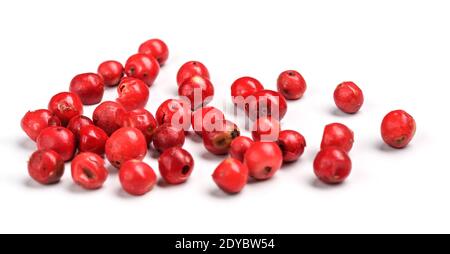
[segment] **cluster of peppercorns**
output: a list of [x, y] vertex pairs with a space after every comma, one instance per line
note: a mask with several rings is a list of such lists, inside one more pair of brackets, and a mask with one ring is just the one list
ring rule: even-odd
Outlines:
[[[179, 98], [165, 100], [157, 110], [155, 116], [145, 109], [150, 95], [150, 88], [170, 54], [167, 45], [159, 39], [151, 39], [140, 45], [139, 52], [128, 59], [125, 66], [116, 61], [106, 61], [99, 65], [97, 73], [86, 73], [75, 76], [71, 81], [69, 91], [56, 94], [50, 100], [48, 108], [27, 112], [21, 122], [22, 129], [37, 145], [37, 150], [32, 154], [28, 163], [28, 172], [33, 179], [42, 184], [58, 183], [64, 173], [64, 162], [71, 161], [71, 176], [75, 183], [87, 189], [99, 189], [109, 176], [104, 159], [105, 154], [110, 164], [119, 169], [119, 180], [124, 190], [133, 195], [142, 195], [150, 191], [155, 185], [157, 176], [152, 168], [142, 161], [151, 145], [160, 155], [158, 160], [160, 175], [168, 184], [180, 184], [188, 179], [194, 169], [194, 160], [190, 153], [183, 149], [186, 133], [192, 128], [197, 135], [201, 136], [206, 150], [217, 155], [231, 154], [229, 158], [220, 163], [212, 175], [214, 181], [224, 191], [230, 193], [240, 192], [246, 184], [249, 176], [257, 180], [268, 180], [280, 169], [283, 163], [292, 163], [302, 155], [306, 146], [306, 140], [298, 131], [281, 129], [280, 122], [287, 112], [287, 100], [301, 99], [306, 89], [306, 82], [299, 72], [291, 70], [280, 73], [277, 83], [278, 91], [268, 90], [256, 79], [249, 77], [238, 78], [231, 86], [232, 100], [236, 107], [241, 108], [253, 122], [251, 132], [252, 138], [241, 136], [238, 126], [225, 118], [224, 113], [218, 109], [207, 105], [214, 98], [214, 89], [208, 69], [199, 61], [190, 61], [181, 66], [176, 76]], [[351, 162], [348, 154], [354, 144], [353, 132], [344, 124], [334, 123], [325, 127], [320, 151], [314, 162], [314, 171], [318, 178], [327, 183], [340, 183], [350, 174]], [[384, 141], [392, 147], [399, 148], [405, 147], [411, 140], [415, 131], [415, 120], [404, 111], [398, 110], [388, 114], [382, 122], [381, 131]], [[344, 112], [354, 114], [360, 109], [364, 101], [361, 89], [352, 82], [345, 82], [337, 86], [334, 97], [337, 107]], [[93, 105], [102, 102], [105, 87], [117, 87], [117, 100], [103, 102], [96, 107], [91, 119], [83, 115], [83, 105]]]

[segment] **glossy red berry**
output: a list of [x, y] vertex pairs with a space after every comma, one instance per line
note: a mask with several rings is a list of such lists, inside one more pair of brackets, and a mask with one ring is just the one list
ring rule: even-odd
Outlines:
[[167, 183], [172, 184], [177, 184], [184, 183], [188, 179], [192, 172], [194, 167], [194, 160], [190, 153], [183, 149], [179, 147], [172, 147], [172, 148], [165, 150], [161, 155], [158, 161], [159, 165], [159, 169], [161, 176]]
[[381, 125], [381, 134], [383, 139], [385, 143], [394, 148], [403, 148], [407, 146], [413, 138], [415, 134], [416, 130], [416, 123], [414, 119], [411, 115], [406, 112], [402, 110], [396, 110], [387, 114], [384, 118]]
[[78, 148], [79, 152], [90, 152], [102, 155], [104, 154], [106, 141], [108, 140], [108, 136], [104, 130], [96, 126], [92, 125], [83, 126], [80, 130], [78, 141]]
[[127, 76], [139, 79], [145, 82], [148, 86], [152, 86], [159, 73], [160, 67], [158, 62], [155, 58], [150, 55], [142, 54], [135, 54], [128, 59], [125, 66], [125, 72]]
[[229, 153], [231, 157], [240, 161], [243, 162], [245, 153], [248, 149], [253, 143], [254, 142], [251, 138], [243, 136], [240, 136], [236, 138], [231, 142], [230, 149]]
[[117, 88], [118, 95], [117, 102], [121, 104], [126, 110], [132, 110], [145, 107], [148, 101], [150, 92], [149, 93], [149, 89], [143, 81], [135, 78], [126, 77], [122, 79], [122, 80]]
[[72, 118], [69, 122], [67, 126], [67, 130], [68, 128], [75, 136], [78, 141], [79, 138], [79, 133], [81, 128], [85, 126], [92, 125], [94, 124], [92, 120], [85, 116], [81, 115], [80, 115]]
[[122, 126], [127, 127], [133, 127], [139, 129], [143, 133], [146, 139], [148, 145], [152, 141], [153, 135], [157, 127], [157, 123], [153, 115], [148, 111], [143, 108], [137, 109], [124, 113], [121, 120]]
[[141, 44], [139, 48], [139, 53], [153, 56], [158, 62], [162, 66], [167, 60], [169, 56], [169, 51], [168, 47], [162, 40], [158, 39], [151, 39]]
[[275, 91], [269, 90], [263, 90], [255, 92], [252, 96], [247, 97], [246, 103], [245, 107], [247, 115], [252, 119], [256, 119], [260, 117], [267, 116], [271, 116], [277, 119], [281, 120], [285, 115], [287, 111], [287, 103], [283, 96], [279, 93]]
[[351, 160], [347, 153], [341, 149], [337, 147], [328, 147], [321, 150], [316, 156], [314, 163], [314, 172], [317, 177], [322, 181], [329, 184], [334, 184], [342, 182], [348, 177], [351, 171], [352, 165]]
[[96, 107], [93, 113], [93, 117], [92, 118], [95, 125], [101, 128], [109, 135], [110, 135], [115, 131], [121, 127], [120, 122], [117, 121], [118, 116], [124, 113], [126, 111], [121, 104], [115, 102], [109, 101], [105, 101]]
[[307, 86], [305, 81], [302, 75], [298, 72], [294, 70], [289, 70], [282, 72], [279, 76], [277, 82], [277, 86], [278, 90], [285, 98], [289, 100], [293, 100], [300, 99], [304, 94], [306, 90]]
[[189, 103], [183, 100], [173, 99], [168, 99], [161, 104], [158, 108], [155, 116], [157, 121], [159, 125], [168, 124], [177, 127], [181, 128], [186, 131], [188, 131], [190, 127], [191, 123], [191, 111]]
[[228, 158], [221, 162], [215, 170], [212, 176], [213, 180], [217, 184], [219, 188], [226, 192], [231, 194], [238, 193], [244, 188], [247, 182], [249, 172], [247, 167], [240, 161], [236, 159], [232, 158]]
[[159, 152], [163, 152], [168, 149], [174, 147], [182, 147], [185, 141], [185, 134], [183, 130], [177, 127], [173, 126], [169, 124], [164, 124], [160, 126], [159, 126], [154, 133], [153, 138], [153, 145], [155, 149]]
[[77, 94], [81, 100], [84, 105], [89, 105], [98, 104], [102, 100], [104, 92], [104, 81], [102, 77], [94, 73], [86, 73], [77, 75], [73, 78], [70, 84], [70, 91]]
[[30, 176], [37, 182], [45, 185], [59, 182], [64, 173], [64, 161], [60, 155], [56, 152], [52, 150], [45, 149], [35, 151], [31, 156], [28, 162], [28, 171]]
[[334, 100], [337, 107], [342, 111], [346, 113], [352, 114], [358, 112], [362, 106], [364, 102], [364, 98], [362, 90], [353, 82], [343, 82], [337, 86], [334, 92]]
[[251, 95], [258, 91], [264, 90], [264, 88], [262, 84], [256, 79], [251, 77], [242, 77], [235, 80], [231, 86], [231, 93], [232, 99], [234, 103], [240, 105], [244, 105], [243, 103], [246, 98]]
[[256, 120], [253, 125], [252, 130], [252, 137], [254, 141], [274, 141], [278, 140], [279, 135], [281, 127], [279, 121], [273, 117], [269, 116], [267, 117], [261, 117]]
[[226, 119], [223, 113], [218, 109], [214, 107], [203, 107], [196, 110], [196, 111], [192, 113], [191, 121], [193, 130], [199, 135], [202, 136], [203, 131], [204, 132], [213, 131], [217, 126], [214, 125], [218, 124]]
[[65, 126], [67, 125], [71, 118], [83, 114], [83, 105], [81, 100], [77, 94], [70, 92], [62, 92], [53, 96], [50, 101], [48, 105], [48, 109], [61, 120], [62, 125]]
[[333, 123], [325, 126], [322, 139], [321, 149], [328, 147], [337, 147], [343, 150], [348, 153], [352, 148], [354, 141], [354, 135], [353, 131], [343, 124], [339, 123]]
[[187, 99], [190, 103], [192, 111], [193, 110], [206, 105], [213, 99], [214, 93], [214, 88], [211, 82], [207, 79], [200, 76], [193, 76], [193, 77], [186, 79], [179, 87], [178, 91], [178, 95]]
[[124, 75], [124, 69], [123, 65], [119, 62], [118, 61], [110, 60], [111, 61], [106, 61], [100, 64], [97, 71], [99, 76], [100, 75], [103, 79], [105, 85], [108, 86], [112, 87], [113, 86], [117, 86]]
[[36, 139], [37, 146], [39, 150], [52, 150], [56, 152], [61, 156], [64, 161], [68, 161], [71, 160], [74, 154], [76, 146], [76, 142], [74, 134], [69, 130], [63, 127], [58, 127], [52, 126], [54, 127], [49, 127], [41, 131], [40, 135]]
[[60, 119], [48, 110], [44, 109], [40, 109], [35, 111], [29, 111], [25, 114], [21, 120], [21, 127], [26, 134], [27, 134], [29, 138], [35, 141], [37, 137], [43, 129], [52, 126], [61, 126], [61, 122]]
[[270, 178], [281, 168], [283, 160], [283, 156], [281, 151], [277, 143], [273, 142], [254, 142], [247, 151], [244, 156], [244, 164], [248, 167], [249, 175], [258, 180], [265, 180]]
[[200, 76], [209, 80], [210, 79], [210, 75], [208, 69], [201, 63], [197, 61], [189, 61], [182, 65], [179, 70], [177, 74], [177, 83], [179, 87], [186, 80], [194, 76]]
[[227, 120], [222, 121], [219, 128], [212, 131], [206, 132], [203, 133], [203, 143], [206, 149], [210, 152], [216, 155], [223, 155], [228, 153], [230, 149], [231, 143], [234, 139], [240, 136], [240, 131], [237, 125]]
[[134, 159], [138, 160], [142, 160], [145, 156], [147, 152], [147, 144], [144, 136], [141, 131], [135, 128], [129, 127], [122, 127], [113, 133], [107, 141], [105, 146], [105, 150], [106, 156], [109, 161], [114, 167], [119, 168], [122, 166], [124, 162]]
[[78, 185], [86, 189], [91, 190], [98, 189], [102, 187], [108, 176], [108, 172], [105, 166], [104, 160], [97, 154], [88, 152], [84, 152], [76, 156], [71, 163], [71, 172], [73, 181]]
[[141, 161], [137, 160], [129, 160], [122, 165], [119, 172], [119, 179], [122, 187], [125, 191], [131, 195], [139, 196], [147, 193], [152, 190], [156, 183], [157, 178], [155, 173], [153, 169], [147, 164]]
[[296, 131], [292, 130], [284, 130], [280, 132], [279, 137], [277, 143], [281, 150], [283, 155], [283, 162], [292, 162], [298, 160], [304, 152], [306, 145], [305, 137]]

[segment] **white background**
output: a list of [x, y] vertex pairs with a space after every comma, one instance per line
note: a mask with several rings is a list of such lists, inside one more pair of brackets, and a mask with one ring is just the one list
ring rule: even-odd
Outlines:
[[[377, 233], [450, 232], [449, 141], [450, 19], [448, 1], [146, 1], [0, 1], [0, 70], [1, 74], [0, 175], [0, 232], [13, 232], [218, 233]], [[268, 88], [275, 89], [277, 74], [286, 69], [298, 69], [308, 82], [308, 91], [302, 100], [291, 102], [282, 126], [300, 131], [307, 138], [308, 148], [301, 160], [284, 168], [270, 181], [249, 184], [240, 195], [228, 196], [218, 191], [210, 176], [221, 158], [206, 153], [202, 145], [189, 138], [185, 147], [195, 156], [196, 166], [190, 179], [186, 184], [170, 187], [158, 186], [148, 195], [138, 198], [128, 196], [121, 191], [116, 172], [112, 171], [103, 189], [92, 192], [82, 190], [72, 183], [68, 165], [61, 184], [48, 187], [37, 185], [27, 176], [26, 161], [35, 148], [20, 129], [20, 118], [29, 109], [45, 108], [50, 97], [56, 93], [67, 89], [71, 78], [78, 73], [94, 71], [102, 60], [116, 59], [122, 61], [135, 52], [140, 43], [152, 37], [162, 38], [170, 47], [170, 58], [151, 90], [151, 96], [148, 107], [153, 113], [163, 100], [176, 96], [175, 71], [187, 60], [200, 60], [208, 66], [216, 89], [215, 107], [230, 103], [229, 88], [233, 80], [243, 75], [255, 76]], [[326, 186], [316, 181], [312, 169], [312, 161], [319, 147], [323, 126], [334, 121], [345, 123], [355, 131], [356, 142], [351, 153], [354, 169], [348, 181], [338, 186]], [[388, 111], [403, 108], [415, 117], [418, 127], [416, 137], [406, 150], [393, 150], [382, 144], [379, 132], [380, 121]], [[343, 80], [353, 80], [364, 90], [366, 101], [361, 112], [351, 117], [336, 111], [332, 97], [334, 87]], [[149, 155], [146, 160], [157, 171], [157, 161]], [[104, 99], [115, 99], [115, 91], [109, 89]], [[92, 108], [86, 108], [86, 115], [91, 116]]]

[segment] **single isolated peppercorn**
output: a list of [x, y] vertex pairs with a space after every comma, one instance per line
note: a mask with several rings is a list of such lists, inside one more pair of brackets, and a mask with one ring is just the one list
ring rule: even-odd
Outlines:
[[306, 83], [302, 75], [298, 72], [294, 70], [288, 70], [281, 73], [278, 78], [277, 82], [277, 86], [278, 90], [286, 99], [291, 100], [296, 100], [301, 98], [304, 94], [307, 88]]
[[381, 125], [381, 134], [383, 139], [385, 143], [394, 148], [404, 148], [410, 143], [414, 136], [416, 131], [416, 123], [413, 117], [404, 110], [394, 110], [387, 114], [384, 118]]
[[334, 92], [334, 100], [337, 107], [342, 111], [346, 113], [353, 114], [359, 111], [362, 106], [364, 102], [364, 98], [362, 90], [353, 82], [348, 81], [342, 83], [337, 86]]

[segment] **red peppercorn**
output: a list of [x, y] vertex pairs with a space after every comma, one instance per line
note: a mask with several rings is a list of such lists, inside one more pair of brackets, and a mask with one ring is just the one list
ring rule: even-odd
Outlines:
[[156, 112], [156, 119], [159, 125], [168, 124], [177, 127], [181, 128], [186, 131], [188, 131], [190, 127], [191, 123], [191, 111], [189, 103], [183, 100], [173, 99], [168, 99], [161, 104], [158, 108]]
[[346, 113], [352, 114], [358, 112], [362, 106], [364, 101], [363, 91], [353, 82], [343, 82], [337, 86], [334, 92], [334, 100], [338, 108], [342, 111]]
[[147, 144], [144, 136], [141, 131], [135, 128], [129, 127], [122, 127], [113, 133], [107, 141], [105, 146], [105, 150], [106, 156], [110, 163], [116, 168], [120, 168], [123, 163], [129, 160], [135, 159], [138, 160], [142, 160], [145, 156], [147, 152]]
[[162, 40], [158, 39], [151, 39], [141, 44], [139, 48], [139, 53], [153, 56], [158, 62], [161, 66], [166, 62], [169, 56], [169, 50], [167, 46]]
[[264, 90], [264, 88], [262, 84], [256, 79], [251, 77], [241, 77], [234, 81], [232, 85], [231, 86], [231, 93], [232, 99], [234, 103], [243, 107], [245, 99], [249, 96], [253, 94], [258, 91]]
[[301, 98], [304, 94], [306, 90], [307, 86], [305, 81], [302, 75], [298, 72], [294, 70], [288, 70], [281, 73], [278, 78], [277, 82], [277, 86], [278, 90], [286, 99], [291, 100], [296, 100]]
[[214, 130], [216, 126], [214, 125], [220, 121], [224, 121], [225, 117], [223, 113], [218, 109], [214, 107], [203, 107], [199, 109], [192, 113], [191, 121], [193, 130], [199, 135], [202, 136], [202, 133]]
[[279, 93], [275, 91], [267, 90], [262, 90], [254, 93], [252, 96], [248, 96], [246, 102], [245, 107], [247, 115], [252, 119], [256, 119], [260, 117], [267, 116], [271, 116], [277, 119], [281, 120], [285, 115], [287, 111], [287, 105], [286, 101], [283, 96]]
[[36, 139], [37, 146], [39, 150], [44, 150], [48, 149], [52, 150], [56, 152], [61, 156], [64, 161], [68, 161], [72, 159], [75, 151], [75, 144], [76, 140], [72, 132], [64, 127], [60, 127], [52, 126], [54, 127], [49, 127], [41, 131], [40, 135]]
[[143, 133], [146, 138], [147, 144], [150, 144], [152, 140], [154, 132], [155, 132], [157, 127], [157, 123], [155, 119], [151, 113], [145, 109], [141, 108], [142, 109], [137, 109], [124, 113], [122, 117], [121, 122], [123, 127], [133, 127], [139, 129]]
[[182, 65], [178, 71], [177, 76], [177, 83], [179, 87], [186, 80], [194, 76], [200, 76], [209, 80], [210, 79], [210, 75], [208, 69], [201, 62], [195, 61], [189, 61]]
[[68, 129], [74, 134], [76, 139], [78, 140], [79, 138], [79, 133], [81, 128], [88, 125], [92, 125], [94, 124], [92, 120], [85, 116], [81, 115], [80, 115], [72, 118], [69, 122], [67, 126], [67, 130]]
[[194, 167], [194, 160], [190, 153], [183, 149], [179, 147], [172, 147], [172, 148], [165, 150], [161, 155], [158, 161], [159, 165], [159, 169], [161, 176], [167, 183], [172, 184], [177, 184], [184, 183], [188, 179], [192, 172]]
[[239, 136], [232, 141], [230, 146], [230, 150], [229, 152], [231, 157], [240, 161], [243, 162], [244, 158], [244, 156], [249, 147], [253, 144], [253, 140], [247, 137], [243, 136]]
[[35, 111], [28, 111], [23, 117], [21, 121], [21, 127], [31, 140], [35, 141], [37, 137], [43, 129], [52, 126], [60, 126], [61, 122], [59, 118], [53, 114], [48, 110], [44, 109], [40, 109]]
[[110, 61], [106, 61], [100, 64], [97, 71], [99, 75], [103, 78], [104, 82], [105, 85], [108, 86], [112, 87], [113, 86], [117, 86], [124, 75], [124, 68], [123, 66], [120, 62], [112, 60]]
[[115, 131], [121, 127], [121, 126], [117, 119], [119, 115], [124, 114], [125, 110], [121, 104], [115, 102], [109, 101], [105, 101], [96, 107], [93, 113], [93, 117], [92, 118], [95, 125], [101, 128], [109, 135], [110, 135]]
[[153, 138], [153, 145], [155, 149], [159, 152], [163, 152], [168, 149], [174, 147], [182, 147], [185, 141], [185, 134], [183, 130], [177, 127], [173, 126], [169, 124], [164, 124], [160, 126], [159, 126], [154, 133]]
[[206, 149], [210, 152], [217, 155], [223, 155], [228, 153], [230, 149], [231, 142], [240, 135], [240, 131], [237, 125], [227, 120], [221, 122], [221, 127], [212, 131], [206, 132], [203, 133], [203, 143]]
[[102, 155], [104, 154], [106, 141], [108, 140], [108, 136], [104, 130], [96, 126], [92, 125], [84, 126], [80, 129], [78, 143], [78, 148], [79, 152], [90, 152]]
[[35, 151], [31, 156], [28, 162], [28, 171], [30, 176], [37, 182], [45, 185], [59, 182], [64, 173], [64, 161], [60, 155], [56, 152], [52, 150], [45, 149]]
[[252, 131], [252, 137], [254, 141], [277, 141], [279, 136], [280, 130], [281, 129], [279, 121], [273, 117], [269, 116], [267, 117], [261, 117], [256, 120], [253, 126]]
[[193, 110], [206, 105], [213, 99], [214, 93], [214, 88], [211, 82], [207, 79], [200, 76], [194, 76], [190, 78], [185, 80], [179, 87], [178, 91], [178, 95], [186, 99], [190, 102], [191, 108]]
[[134, 78], [127, 77], [122, 79], [122, 80], [117, 88], [118, 93], [119, 97], [117, 98], [117, 102], [121, 104], [126, 110], [132, 110], [145, 107], [148, 101], [149, 97], [149, 89], [144, 82], [138, 79]]
[[73, 78], [70, 84], [70, 91], [74, 93], [78, 94], [81, 100], [84, 105], [89, 105], [98, 104], [102, 100], [104, 92], [104, 81], [102, 77], [94, 73], [85, 73], [77, 75]]
[[383, 139], [385, 143], [394, 148], [404, 148], [410, 143], [414, 136], [416, 131], [416, 123], [413, 117], [409, 114], [403, 110], [395, 110], [387, 114], [384, 118], [381, 125], [381, 134]]
[[62, 92], [53, 96], [50, 101], [48, 105], [48, 109], [61, 120], [62, 125], [65, 126], [67, 125], [71, 118], [83, 114], [83, 105], [81, 100], [77, 94], [70, 92]]
[[158, 62], [155, 58], [150, 55], [142, 54], [135, 54], [128, 59], [125, 66], [125, 72], [127, 76], [139, 79], [145, 82], [148, 86], [152, 86], [159, 73], [160, 67]]
[[283, 160], [283, 156], [281, 151], [276, 142], [254, 142], [248, 149], [244, 156], [244, 164], [248, 167], [249, 175], [258, 180], [265, 180], [270, 178], [281, 168]]
[[292, 130], [284, 130], [280, 132], [279, 137], [277, 142], [283, 154], [283, 162], [292, 162], [298, 160], [300, 156], [304, 153], [304, 150], [306, 146], [306, 142], [304, 136], [296, 131]]
[[102, 187], [108, 176], [108, 172], [105, 166], [104, 160], [97, 154], [88, 152], [84, 152], [76, 156], [71, 163], [71, 172], [73, 181], [78, 185], [86, 189], [91, 190], [98, 189]]
[[337, 147], [327, 147], [319, 152], [316, 156], [314, 163], [314, 172], [317, 177], [322, 181], [329, 184], [334, 184], [339, 183], [345, 180], [349, 175], [351, 171], [352, 165], [351, 160], [347, 153], [343, 150]]
[[217, 184], [219, 188], [226, 192], [231, 194], [238, 193], [244, 188], [247, 182], [248, 176], [248, 168], [240, 161], [236, 159], [232, 158], [228, 158], [221, 162], [215, 170], [212, 176], [213, 180]]
[[354, 141], [354, 135], [353, 131], [343, 124], [339, 123], [333, 123], [325, 126], [322, 139], [321, 149], [328, 147], [337, 147], [343, 150], [348, 153], [352, 148]]
[[157, 178], [155, 173], [153, 169], [147, 164], [141, 161], [137, 160], [129, 160], [122, 165], [119, 172], [119, 179], [123, 189], [124, 190], [131, 195], [139, 196], [147, 193], [152, 190], [156, 183]]

